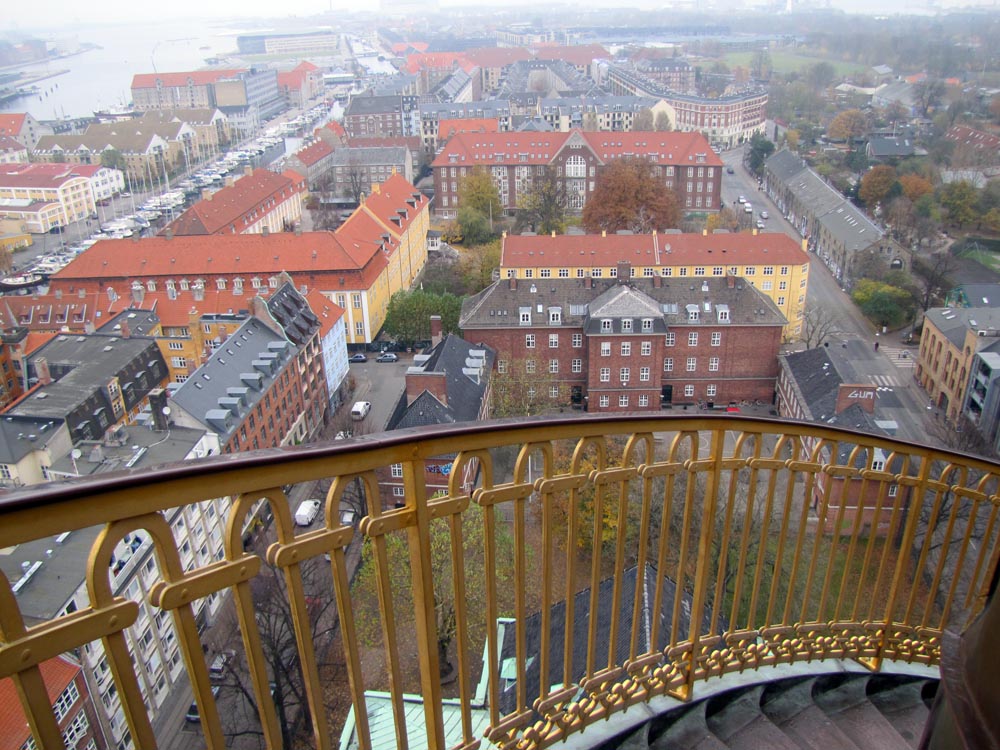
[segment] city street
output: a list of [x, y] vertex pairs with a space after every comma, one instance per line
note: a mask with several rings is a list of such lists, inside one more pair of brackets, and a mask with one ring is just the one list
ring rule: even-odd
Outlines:
[[[917, 347], [903, 345], [900, 332], [881, 333], [860, 312], [821, 260], [811, 254], [806, 310], [823, 309], [832, 316], [834, 323], [826, 342], [831, 348], [831, 355], [846, 381], [877, 386], [877, 417], [897, 422], [899, 437], [920, 442], [928, 441], [928, 427], [935, 414], [927, 406], [927, 396], [913, 378]], [[733, 168], [733, 174], [723, 173], [722, 195], [726, 205], [733, 206], [741, 194], [753, 204], [755, 217], [761, 209], [769, 212], [766, 232], [782, 232], [799, 242], [803, 239], [758, 186], [756, 179], [743, 165], [743, 148], [720, 153], [725, 166]], [[804, 349], [802, 342], [785, 348], [786, 352]], [[735, 208], [742, 209], [738, 202]]]

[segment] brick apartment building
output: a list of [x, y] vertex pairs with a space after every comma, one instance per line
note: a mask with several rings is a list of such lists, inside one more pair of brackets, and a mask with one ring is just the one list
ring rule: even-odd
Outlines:
[[676, 191], [679, 207], [685, 211], [718, 211], [721, 207], [722, 161], [699, 133], [611, 133], [574, 130], [568, 133], [458, 133], [449, 140], [432, 163], [437, 200], [436, 213], [441, 218], [457, 217], [459, 184], [462, 178], [478, 167], [489, 170], [494, 178], [504, 210], [510, 214], [517, 208], [519, 197], [529, 189], [534, 175], [539, 174], [547, 167], [555, 167], [564, 178], [568, 209], [580, 212], [595, 189], [597, 175], [604, 166], [614, 159], [632, 157], [648, 158], [654, 165], [654, 173], [671, 190]]
[[598, 234], [576, 235], [504, 235], [501, 241], [500, 278], [540, 279], [555, 278], [616, 278], [619, 261], [629, 261], [633, 277], [654, 277], [699, 280], [704, 277], [740, 276], [771, 299], [788, 321], [784, 333], [785, 342], [800, 339], [808, 285], [809, 257], [801, 245], [782, 233], [656, 233], [641, 235]]
[[[97, 715], [89, 688], [82, 667], [67, 656], [59, 655], [43, 661], [38, 665], [56, 720], [67, 747], [103, 750], [108, 747], [103, 734], [99, 727]], [[0, 750], [21, 750], [35, 747], [30, 728], [18, 700], [18, 692], [12, 680], [2, 680], [0, 684], [0, 704], [5, 708], [0, 715]]]
[[463, 303], [460, 325], [467, 339], [495, 349], [498, 372], [520, 367], [528, 377], [535, 373], [552, 398], [594, 411], [641, 411], [702, 402], [723, 403], [748, 399], [772, 400], [778, 371], [777, 356], [785, 319], [770, 300], [740, 277], [693, 280], [631, 277], [630, 263], [622, 262], [615, 279], [502, 279]]

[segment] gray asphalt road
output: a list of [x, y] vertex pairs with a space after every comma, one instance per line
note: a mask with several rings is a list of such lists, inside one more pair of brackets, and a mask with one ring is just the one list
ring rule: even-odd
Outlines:
[[[810, 254], [810, 269], [806, 311], [818, 308], [826, 310], [834, 317], [834, 330], [829, 337], [831, 346], [840, 348], [838, 366], [844, 363], [842, 375], [859, 383], [877, 385], [878, 417], [897, 422], [899, 437], [920, 442], [928, 441], [928, 424], [935, 414], [927, 408], [927, 396], [913, 378], [916, 347], [904, 346], [898, 333], [881, 333], [863, 316], [820, 259]], [[733, 168], [734, 174], [723, 174], [723, 197], [731, 207], [741, 194], [753, 203], [755, 215], [762, 209], [769, 212], [766, 231], [780, 231], [801, 242], [801, 236], [782, 216], [777, 208], [757, 186], [755, 177], [744, 168], [742, 148], [721, 153], [724, 163]], [[874, 345], [877, 340], [880, 344], [877, 352]]]

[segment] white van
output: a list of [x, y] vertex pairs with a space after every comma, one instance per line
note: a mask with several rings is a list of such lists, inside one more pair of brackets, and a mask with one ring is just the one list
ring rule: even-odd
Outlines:
[[367, 416], [371, 409], [371, 402], [365, 401], [359, 401], [354, 403], [351, 410], [351, 417], [355, 420], [362, 420]]
[[307, 499], [300, 504], [295, 513], [295, 523], [300, 526], [309, 526], [316, 518], [319, 512], [322, 502], [318, 499]]

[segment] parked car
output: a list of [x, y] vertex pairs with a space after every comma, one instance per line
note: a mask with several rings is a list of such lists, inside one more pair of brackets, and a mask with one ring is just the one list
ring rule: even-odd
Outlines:
[[760, 212], [760, 219], [765, 220], [769, 218], [769, 214], [766, 210]]
[[367, 416], [371, 409], [371, 402], [365, 401], [359, 401], [354, 403], [351, 410], [351, 418], [357, 421], [362, 420]]
[[298, 507], [295, 513], [295, 523], [300, 526], [309, 526], [316, 518], [319, 513], [321, 502], [319, 499], [309, 499], [303, 501]]
[[398, 355], [392, 352], [384, 352], [378, 356], [375, 361], [379, 363], [392, 362], [398, 362], [399, 358]]
[[744, 204], [747, 202], [745, 196], [741, 195], [738, 198], [739, 205], [740, 204]]
[[229, 663], [234, 656], [234, 651], [223, 651], [215, 656], [209, 667], [209, 674], [210, 678], [213, 682], [223, 680]]
[[357, 353], [349, 356], [349, 363], [360, 363], [367, 362], [367, 356], [363, 353]]
[[[197, 702], [193, 700], [185, 716], [185, 720], [191, 722], [196, 722], [200, 721], [200, 711]], [[221, 690], [221, 685], [214, 685], [211, 690], [213, 698], [217, 698]]]
[[765, 223], [762, 221], [757, 221], [756, 224], [756, 228], [760, 230], [765, 229], [766, 227]]
[[726, 168], [726, 172], [729, 174], [734, 174], [735, 169], [731, 166], [727, 166]]

